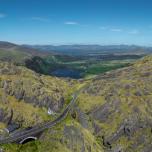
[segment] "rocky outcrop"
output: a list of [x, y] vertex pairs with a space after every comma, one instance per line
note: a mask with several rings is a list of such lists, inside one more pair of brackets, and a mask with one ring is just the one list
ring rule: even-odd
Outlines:
[[[65, 126], [64, 129], [64, 138], [62, 140], [63, 144], [65, 141], [66, 143], [67, 141], [67, 147], [72, 151], [80, 151], [85, 152], [85, 145], [82, 133], [81, 132], [79, 129], [73, 126]], [[69, 141], [68, 143], [67, 140], [68, 141]]]
[[[65, 107], [68, 102], [68, 100], [73, 92], [72, 89], [74, 89], [75, 84], [76, 84], [74, 80], [59, 79], [54, 77], [41, 75], [34, 72], [26, 68], [21, 66], [17, 66], [11, 63], [4, 62], [0, 62], [0, 124], [2, 129], [4, 127], [2, 126], [7, 126], [11, 120], [9, 119], [11, 118], [13, 122], [19, 124], [23, 127], [27, 127], [35, 125], [54, 118], [51, 117], [53, 116], [48, 116], [47, 110], [50, 109], [55, 113], [60, 113], [63, 108], [64, 107]], [[14, 114], [12, 118], [11, 117], [11, 111], [12, 109]]]
[[[150, 148], [149, 144], [151, 144], [152, 136], [151, 127], [152, 129], [152, 114], [151, 110], [152, 106], [152, 100], [151, 96], [152, 90], [152, 57], [147, 57], [135, 63], [133, 66], [105, 73], [104, 75], [99, 76], [93, 80], [87, 88], [83, 92], [87, 97], [86, 102], [83, 98], [82, 101], [87, 103], [87, 100], [89, 100], [89, 95], [92, 102], [94, 103], [90, 104], [95, 106], [88, 108], [88, 114], [93, 121], [94, 134], [100, 142], [105, 148], [105, 151], [111, 152], [118, 151], [128, 151], [132, 152], [137, 151], [139, 152], [148, 151]], [[79, 105], [82, 111], [85, 109], [81, 104], [81, 99], [78, 100], [80, 101]], [[100, 102], [96, 100], [102, 101]]]
[[69, 83], [63, 80], [60, 81], [59, 79], [55, 78], [50, 78], [42, 76], [31, 71], [26, 69], [26, 68], [14, 66], [13, 64], [4, 63], [3, 65], [1, 62], [0, 67], [0, 74], [1, 72], [0, 79], [0, 88], [3, 89], [4, 93], [7, 95], [13, 96], [19, 101], [25, 101], [25, 102], [33, 104], [35, 106], [50, 108], [54, 111], [58, 111], [63, 108], [63, 106], [65, 102], [65, 94], [67, 94], [68, 90], [69, 90], [68, 85], [70, 85], [70, 81]]
[[8, 125], [12, 120], [13, 111], [12, 110], [0, 108], [0, 122], [2, 122]]
[[71, 115], [73, 119], [77, 120], [81, 125], [82, 127], [88, 129], [90, 127], [89, 120], [90, 119], [87, 114], [84, 113], [79, 107], [75, 106], [73, 110], [71, 111]]
[[[56, 99], [55, 99], [46, 92], [43, 90], [43, 86], [40, 84], [39, 84], [36, 86], [30, 86], [29, 84], [29, 89], [27, 90], [26, 91], [25, 85], [28, 85], [26, 84], [25, 84], [24, 80], [19, 80], [15, 81], [9, 80], [2, 80], [1, 83], [1, 87], [7, 95], [14, 96], [17, 100], [21, 101], [22, 100], [28, 103], [30, 103], [36, 106], [43, 107], [49, 107], [55, 111], [56, 111], [60, 110], [63, 106], [64, 102], [64, 97], [60, 95], [59, 99], [56, 102]], [[31, 95], [29, 91], [29, 90], [31, 91]]]

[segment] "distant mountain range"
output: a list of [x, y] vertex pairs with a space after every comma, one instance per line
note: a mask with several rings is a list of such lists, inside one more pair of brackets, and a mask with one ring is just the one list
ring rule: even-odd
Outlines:
[[88, 55], [105, 54], [124, 54], [148, 54], [152, 52], [152, 47], [145, 47], [133, 45], [109, 45], [105, 46], [99, 45], [61, 45], [57, 46], [49, 45], [23, 45], [30, 48], [32, 48], [37, 49], [43, 51], [51, 51], [53, 50], [54, 52], [63, 54], [68, 55]]
[[53, 52], [49, 51], [50, 52], [46, 51], [45, 52], [34, 48], [30, 48], [22, 45], [19, 45], [8, 42], [0, 41], [0, 60], [8, 61], [12, 61], [21, 62], [25, 60], [34, 56], [38, 56], [43, 57], [54, 54]]
[[96, 56], [94, 57], [105, 55], [140, 55], [151, 54], [152, 52], [152, 47], [145, 47], [133, 45], [109, 45], [105, 46], [97, 45], [61, 45], [57, 46], [49, 45], [19, 45], [8, 42], [0, 41], [0, 60], [7, 61], [14, 61], [18, 63], [21, 62], [23, 62], [27, 59], [29, 59], [35, 56], [38, 56], [42, 58], [54, 55], [67, 56], [81, 56], [89, 57]]

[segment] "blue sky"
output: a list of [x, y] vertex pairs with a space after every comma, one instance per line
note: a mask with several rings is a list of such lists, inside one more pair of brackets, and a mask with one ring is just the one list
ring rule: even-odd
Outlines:
[[152, 46], [152, 0], [0, 0], [0, 40], [12, 42], [22, 44], [99, 44], [103, 45], [116, 44], [132, 44]]

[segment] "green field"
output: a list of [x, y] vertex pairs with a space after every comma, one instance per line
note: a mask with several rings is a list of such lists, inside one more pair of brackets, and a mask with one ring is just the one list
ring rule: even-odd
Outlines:
[[[87, 58], [82, 58], [79, 60], [78, 58], [72, 59], [66, 57], [65, 59], [57, 56], [52, 56], [54, 57], [48, 57], [44, 59], [43, 59], [39, 57], [34, 57], [32, 60], [28, 61], [28, 63], [27, 67], [40, 73], [51, 75], [52, 72], [59, 69], [62, 69], [62, 72], [64, 72], [63, 69], [64, 69], [66, 73], [66, 70], [72, 70], [78, 74], [78, 75], [76, 78], [90, 78], [108, 71], [124, 67], [131, 65], [135, 60], [136, 59], [112, 60], [98, 60], [90, 58], [86, 59]], [[74, 78], [76, 77], [74, 76], [67, 75], [63, 77], [70, 77]]]
[[116, 60], [101, 61], [101, 60], [90, 59], [90, 57], [88, 60], [84, 59], [85, 60], [80, 59], [82, 60], [71, 61], [73, 62], [67, 62], [69, 61], [64, 62], [57, 60], [56, 61], [65, 67], [78, 70], [82, 72], [83, 77], [87, 77], [91, 75], [98, 75], [98, 74], [106, 72], [112, 70], [128, 66], [135, 62], [137, 60], [133, 59]]

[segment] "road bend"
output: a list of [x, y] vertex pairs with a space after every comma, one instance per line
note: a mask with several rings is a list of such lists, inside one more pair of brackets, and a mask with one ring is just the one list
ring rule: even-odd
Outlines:
[[53, 121], [44, 123], [39, 125], [37, 125], [28, 130], [24, 129], [20, 130], [19, 131], [15, 133], [15, 132], [10, 134], [8, 137], [0, 137], [0, 144], [4, 144], [18, 142], [28, 137], [33, 136], [40, 133], [49, 128], [51, 128], [58, 124], [59, 123], [66, 118], [73, 105], [76, 101], [80, 92], [86, 87], [87, 86], [83, 87], [77, 91], [72, 95], [72, 99], [63, 112], [60, 116]]

